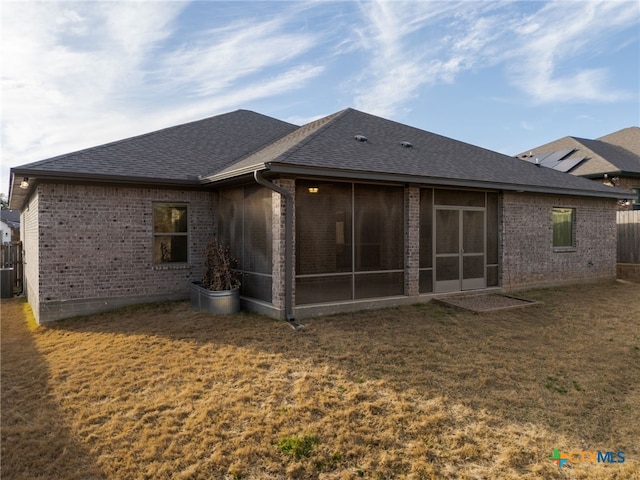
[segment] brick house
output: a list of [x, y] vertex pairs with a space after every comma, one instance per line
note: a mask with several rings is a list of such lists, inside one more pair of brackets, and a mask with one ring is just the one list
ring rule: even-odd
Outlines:
[[321, 314], [426, 301], [434, 295], [471, 290], [511, 289], [616, 278], [615, 206], [623, 191], [348, 108], [300, 127], [252, 112], [242, 110], [13, 168], [9, 205], [22, 211], [22, 236], [25, 247], [25, 280], [27, 297], [40, 323], [135, 303], [188, 297], [189, 283], [201, 277], [205, 244], [214, 237], [229, 244], [242, 272], [242, 301], [245, 308], [279, 318], [301, 318]]
[[640, 210], [640, 127], [630, 127], [612, 133], [596, 139], [586, 139], [577, 137], [567, 136], [527, 151], [517, 155], [518, 158], [575, 175], [585, 177], [606, 185], [618, 187], [628, 191], [629, 195], [618, 203], [618, 210]]

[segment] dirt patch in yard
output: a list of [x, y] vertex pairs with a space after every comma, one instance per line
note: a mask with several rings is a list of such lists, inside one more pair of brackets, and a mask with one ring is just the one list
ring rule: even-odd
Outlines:
[[478, 313], [492, 312], [498, 310], [504, 310], [517, 308], [521, 308], [538, 304], [539, 302], [516, 297], [497, 294], [475, 294], [473, 295], [460, 295], [438, 298], [435, 299], [436, 302], [446, 306], [467, 310]]
[[[361, 312], [308, 320], [304, 330], [293, 331], [287, 324], [256, 315], [214, 316], [191, 310], [186, 302], [139, 306], [28, 330], [28, 306], [19, 300], [2, 301], [2, 438], [1, 477], [15, 479], [75, 478], [180, 479], [481, 479], [637, 479], [640, 455], [640, 291], [632, 284], [607, 283], [526, 292], [526, 298], [544, 302], [526, 309], [498, 310], [481, 316], [431, 303], [376, 311]], [[554, 451], [624, 451], [625, 463], [576, 463], [559, 468], [550, 458]]]

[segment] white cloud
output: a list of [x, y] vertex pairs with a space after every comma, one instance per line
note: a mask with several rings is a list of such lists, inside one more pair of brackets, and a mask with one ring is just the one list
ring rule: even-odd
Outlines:
[[405, 110], [409, 101], [417, 95], [422, 87], [439, 83], [453, 83], [460, 73], [475, 68], [478, 63], [484, 66], [493, 62], [492, 42], [495, 42], [497, 27], [501, 20], [498, 16], [489, 17], [487, 13], [495, 8], [482, 2], [397, 2], [377, 1], [363, 4], [362, 13], [365, 23], [364, 27], [355, 27], [359, 37], [359, 46], [368, 54], [370, 59], [365, 70], [357, 81], [358, 87], [355, 93], [355, 106], [374, 114], [392, 117]]
[[419, 11], [423, 4], [415, 3], [416, 9], [410, 15], [405, 4], [377, 1], [362, 3], [361, 10], [365, 23], [364, 27], [356, 28], [360, 46], [366, 53], [370, 59], [365, 70], [361, 76], [354, 100], [355, 107], [376, 115], [393, 116], [404, 103], [415, 94], [420, 85], [428, 81], [422, 66], [422, 54], [418, 48], [410, 48], [406, 39], [426, 18]]
[[606, 1], [591, 1], [587, 2], [551, 2], [532, 15], [523, 19], [523, 23], [513, 24], [512, 28], [516, 36], [516, 48], [509, 49], [507, 54], [508, 68], [513, 85], [521, 89], [535, 101], [540, 103], [585, 101], [608, 102], [623, 100], [629, 97], [630, 93], [614, 89], [606, 67], [594, 68], [577, 67], [574, 63], [575, 59], [587, 56], [599, 49], [603, 34], [637, 24], [640, 8], [636, 2]]
[[[209, 14], [205, 21], [193, 18], [189, 3], [168, 1], [82, 2], [3, 2], [0, 50], [2, 57], [2, 165], [0, 191], [6, 191], [8, 167], [238, 108], [260, 100], [277, 99], [282, 113], [293, 103], [300, 107], [299, 124], [336, 104], [347, 105], [390, 118], [405, 116], [430, 85], [447, 84], [454, 90], [464, 74], [483, 73], [483, 81], [505, 82], [495, 74], [506, 75], [510, 86], [524, 93], [532, 103], [565, 102], [611, 102], [626, 98], [629, 93], [617, 89], [605, 54], [638, 41], [619, 38], [611, 45], [612, 35], [639, 23], [640, 7], [635, 1], [594, 1], [582, 2], [386, 1], [342, 2], [276, 2], [258, 5], [255, 12], [240, 2], [195, 2], [194, 10]], [[514, 102], [511, 88], [485, 93], [486, 97], [507, 105]]]
[[323, 71], [323, 67], [310, 65], [302, 65], [290, 69], [280, 74], [251, 83], [241, 87], [202, 99], [183, 104], [178, 111], [155, 112], [153, 118], [149, 118], [145, 124], [157, 123], [156, 128], [172, 124], [185, 122], [193, 119], [206, 117], [234, 109], [238, 106], [253, 101], [279, 95], [284, 91], [289, 91], [299, 88], [311, 79], [317, 76]]
[[3, 3], [2, 28], [2, 53], [3, 63], [2, 86], [2, 166], [0, 192], [8, 187], [8, 167], [41, 159], [222, 112], [252, 100], [276, 95], [299, 88], [322, 72], [322, 67], [297, 58], [320, 42], [320, 35], [309, 31], [289, 32], [286, 23], [310, 6], [296, 3], [262, 21], [239, 21], [220, 28], [196, 31], [181, 37], [177, 45], [174, 37], [177, 17], [188, 4], [183, 2], [62, 2]]
[[183, 88], [188, 85], [190, 92], [202, 96], [219, 93], [233, 85], [238, 81], [295, 59], [316, 45], [319, 36], [311, 32], [289, 33], [285, 31], [286, 23], [285, 16], [266, 21], [243, 21], [221, 28], [203, 32], [195, 42], [184, 46], [169, 55], [156, 75], [163, 88]]
[[36, 160], [113, 139], [113, 135], [126, 136], [122, 120], [128, 108], [124, 102], [119, 102], [126, 93], [141, 87], [144, 81], [144, 63], [147, 53], [171, 33], [171, 22], [185, 5], [177, 3], [126, 3], [7, 2], [2, 4], [2, 148], [3, 168], [0, 189], [4, 191], [8, 183], [7, 167]]
[[[362, 25], [353, 27], [358, 39], [357, 46], [367, 55], [368, 60], [363, 71], [353, 82], [354, 102], [356, 107], [379, 115], [392, 117], [406, 109], [412, 99], [418, 96], [425, 87], [440, 83], [454, 84], [462, 73], [497, 67], [505, 70], [511, 85], [527, 94], [533, 103], [568, 102], [582, 101], [613, 102], [629, 98], [633, 94], [612, 87], [613, 83], [607, 65], [591, 65], [589, 56], [603, 48], [603, 38], [638, 23], [640, 8], [637, 2], [621, 1], [567, 1], [531, 3], [536, 12], [525, 14], [526, 9], [519, 9], [518, 3], [500, 2], [398, 2], [381, 0], [361, 4]], [[420, 36], [413, 35], [419, 29]]]

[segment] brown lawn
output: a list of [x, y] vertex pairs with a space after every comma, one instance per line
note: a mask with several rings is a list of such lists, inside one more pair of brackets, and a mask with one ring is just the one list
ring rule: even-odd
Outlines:
[[[287, 324], [256, 315], [214, 316], [192, 311], [185, 302], [141, 306], [35, 328], [27, 303], [17, 299], [2, 301], [2, 436], [1, 479], [187, 479], [236, 478], [259, 479], [531, 478], [569, 479], [640, 478], [640, 289], [634, 284], [608, 283], [596, 285], [528, 291], [521, 295], [544, 304], [480, 315], [429, 304], [307, 320], [305, 330], [294, 332]], [[560, 468], [549, 459], [555, 448], [566, 454], [572, 451], [624, 451], [625, 463], [576, 463]]]

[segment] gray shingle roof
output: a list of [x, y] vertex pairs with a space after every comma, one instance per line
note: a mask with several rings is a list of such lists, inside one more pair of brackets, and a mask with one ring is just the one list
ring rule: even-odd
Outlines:
[[[286, 171], [288, 167], [307, 168], [318, 173], [332, 171], [347, 177], [366, 174], [373, 176], [386, 176], [391, 180], [395, 177], [415, 177], [416, 182], [428, 183], [435, 180], [442, 184], [460, 185], [465, 182], [496, 187], [564, 193], [568, 190], [597, 193], [612, 193], [610, 187], [599, 185], [594, 182], [533, 165], [505, 155], [355, 110], [348, 109], [319, 120], [301, 128], [261, 150], [209, 177], [213, 181], [247, 170], [265, 166], [275, 171]], [[355, 135], [364, 135], [368, 139], [365, 143], [355, 139]], [[408, 148], [401, 146], [401, 142], [410, 142], [414, 147]]]
[[178, 181], [197, 181], [198, 176], [204, 172], [220, 169], [297, 128], [291, 124], [250, 111], [240, 110], [122, 140], [24, 165], [17, 170], [44, 174], [65, 173], [95, 177], [99, 176]]
[[[246, 110], [241, 110], [170, 128], [25, 165], [11, 169], [14, 176], [11, 194], [11, 206], [19, 209], [29, 192], [18, 188], [23, 175], [38, 179], [55, 178], [155, 184], [178, 184], [195, 186], [233, 177], [259, 169], [269, 169], [275, 172], [313, 174], [337, 177], [438, 184], [456, 186], [480, 186], [515, 190], [616, 197], [620, 194], [617, 190], [580, 178], [536, 166], [505, 155], [352, 109], [346, 109], [300, 127]], [[355, 140], [358, 134], [368, 138], [366, 142]], [[409, 142], [413, 148], [402, 147], [401, 142]], [[567, 148], [574, 148], [575, 139], [571, 139]]]
[[[640, 174], [640, 155], [635, 154], [621, 147], [598, 140], [576, 139], [590, 151], [594, 153], [593, 157], [579, 165], [572, 173], [576, 175], [585, 175], [605, 173], [620, 174]], [[593, 161], [594, 160], [599, 160], [599, 162]]]
[[9, 226], [13, 228], [20, 228], [20, 211], [16, 210], [8, 210], [2, 209], [4, 210], [0, 210], [0, 219]]
[[640, 156], [640, 127], [628, 127], [599, 138], [597, 140], [621, 147], [636, 155]]
[[336, 113], [309, 123], [239, 161], [230, 165], [226, 168], [209, 172], [201, 178], [216, 178], [232, 176], [238, 172], [255, 169], [253, 167], [259, 167], [264, 168], [264, 164], [281, 158], [291, 154], [299, 149], [319, 133], [328, 124], [335, 118], [343, 114], [346, 111], [341, 111]]
[[574, 168], [570, 170], [571, 174], [581, 176], [600, 176], [606, 173], [614, 175], [640, 175], [640, 127], [629, 127], [599, 138], [595, 140], [576, 137], [565, 137], [527, 151], [516, 156], [532, 162], [537, 156], [569, 148], [575, 149], [573, 153], [564, 159], [569, 160], [586, 157], [586, 160], [580, 163]]

